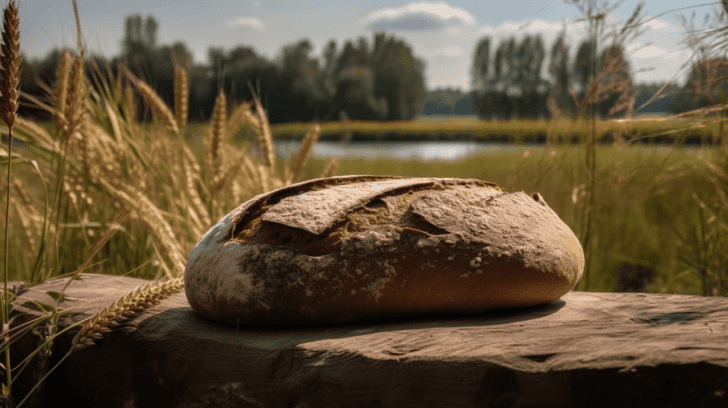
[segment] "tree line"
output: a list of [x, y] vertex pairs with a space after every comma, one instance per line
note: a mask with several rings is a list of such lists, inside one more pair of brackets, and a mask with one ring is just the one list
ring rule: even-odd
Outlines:
[[[621, 45], [615, 44], [598, 53], [593, 43], [588, 39], [581, 42], [573, 59], [563, 32], [550, 48], [547, 72], [550, 80], [543, 78], [542, 73], [547, 54], [541, 35], [528, 35], [519, 41], [514, 37], [501, 41], [495, 51], [490, 37], [481, 38], [475, 49], [471, 71], [474, 107], [480, 117], [486, 119], [498, 119], [527, 118], [534, 119], [549, 118], [558, 112], [572, 116], [578, 115], [581, 101], [588, 96], [589, 86], [602, 68], [606, 67], [610, 58], [620, 58], [620, 66], [610, 66], [611, 72], [603, 77], [604, 87], [609, 82], [620, 78], [628, 88], [627, 92], [633, 91], [631, 73]], [[625, 112], [609, 112], [619, 97], [616, 92], [608, 92], [596, 105], [596, 113], [603, 117], [616, 115]]]
[[[327, 43], [320, 58], [313, 56], [311, 43], [306, 39], [283, 46], [278, 56], [271, 60], [257, 53], [253, 47], [241, 45], [228, 51], [214, 47], [209, 48], [207, 64], [193, 63], [192, 53], [183, 42], [159, 45], [157, 39], [159, 25], [154, 17], [137, 14], [125, 17], [121, 54], [108, 60], [92, 55], [89, 62], [97, 68], [95, 85], [99, 85], [98, 79], [110, 73], [115, 76], [122, 65], [152, 85], [168, 104], [173, 104], [174, 66], [187, 68], [190, 80], [189, 111], [191, 121], [209, 120], [217, 93], [221, 90], [237, 101], [252, 99], [253, 93], [261, 97], [273, 123], [316, 120], [327, 121], [346, 117], [356, 120], [410, 120], [421, 114], [445, 113], [476, 114], [482, 119], [549, 118], [556, 114], [577, 117], [594, 78], [606, 67], [613, 70], [600, 79], [605, 82], [620, 79], [634, 106], [641, 106], [662, 88], [662, 84], [636, 85], [632, 83], [631, 72], [620, 44], [610, 46], [598, 52], [588, 39], [581, 42], [573, 56], [562, 32], [548, 52], [540, 35], [527, 35], [519, 41], [514, 37], [502, 41], [496, 46], [490, 37], [482, 37], [474, 49], [471, 70], [472, 92], [444, 88], [427, 93], [424, 82], [425, 63], [414, 55], [411, 48], [405, 41], [381, 32], [374, 34], [371, 42], [363, 37], [340, 45], [332, 39]], [[644, 111], [666, 110], [676, 113], [717, 103], [721, 99], [719, 85], [728, 85], [728, 59], [714, 59], [693, 64], [684, 87], [669, 86], [661, 93], [667, 98], [651, 103]], [[50, 94], [46, 85], [53, 83], [62, 50], [53, 50], [43, 59], [23, 62], [21, 75], [22, 91], [39, 99]], [[613, 117], [626, 113], [624, 100], [614, 111], [615, 104], [624, 96], [612, 90], [595, 104], [595, 113], [602, 117]], [[40, 106], [26, 103], [21, 106], [21, 115], [49, 116]], [[614, 55], [621, 57], [622, 64], [607, 65]]]
[[[311, 55], [313, 47], [306, 39], [284, 46], [278, 56], [271, 60], [257, 53], [252, 47], [241, 45], [228, 51], [213, 47], [208, 50], [207, 64], [193, 64], [192, 53], [183, 42], [161, 45], [157, 43], [158, 24], [154, 16], [129, 15], [125, 20], [121, 54], [107, 61], [97, 56], [90, 56], [92, 67], [99, 66], [95, 83], [98, 87], [100, 78], [110, 79], [123, 66], [136, 76], [145, 79], [169, 105], [173, 104], [174, 66], [181, 66], [187, 69], [190, 80], [189, 111], [191, 120], [207, 120], [211, 114], [216, 96], [221, 89], [233, 99], [238, 101], [251, 99], [254, 93], [260, 97], [268, 111], [272, 123], [319, 120], [337, 120], [343, 115], [355, 120], [412, 120], [420, 113], [426, 90], [424, 80], [425, 63], [414, 55], [410, 46], [402, 40], [382, 32], [375, 33], [371, 42], [362, 36], [356, 41], [346, 41], [342, 48], [333, 39], [327, 43], [321, 61]], [[47, 85], [54, 82], [56, 68], [63, 50], [53, 50], [42, 60], [24, 61], [21, 81], [25, 93], [37, 96], [47, 95]], [[38, 116], [45, 113], [37, 106], [25, 105], [22, 113]]]

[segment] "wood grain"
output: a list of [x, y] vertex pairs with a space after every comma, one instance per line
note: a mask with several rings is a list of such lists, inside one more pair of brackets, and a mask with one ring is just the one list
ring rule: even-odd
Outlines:
[[[559, 301], [531, 308], [465, 317], [459, 316], [374, 322], [367, 324], [289, 328], [230, 327], [199, 318], [189, 306], [183, 294], [173, 296], [107, 336], [95, 346], [73, 354], [49, 380], [45, 402], [51, 406], [67, 403], [79, 407], [210, 407], [214, 406], [275, 407], [468, 407], [619, 406], [632, 407], [728, 406], [728, 299], [685, 295], [569, 292]], [[130, 278], [84, 275], [83, 280], [71, 284], [66, 292], [77, 318], [94, 312], [141, 282]], [[63, 287], [65, 281], [48, 281], [17, 301]], [[62, 357], [70, 343], [73, 331], [57, 341], [54, 358]]]

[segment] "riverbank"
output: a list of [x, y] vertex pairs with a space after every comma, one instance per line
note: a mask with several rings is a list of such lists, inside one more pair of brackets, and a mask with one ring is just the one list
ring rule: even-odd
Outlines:
[[[356, 142], [387, 141], [475, 141], [489, 143], [518, 143], [541, 144], [551, 143], [572, 144], [582, 143], [590, 132], [591, 124], [583, 120], [516, 120], [504, 121], [448, 120], [386, 122], [374, 122], [358, 121], [321, 123], [321, 140], [325, 141], [346, 140]], [[703, 118], [681, 118], [675, 119], [650, 118], [646, 119], [597, 121], [595, 128], [597, 141], [602, 144], [611, 144], [621, 140], [629, 143], [652, 144], [672, 144], [678, 142], [682, 144], [693, 145], [718, 144], [725, 131], [719, 122], [713, 123]], [[275, 140], [288, 140], [301, 138], [310, 129], [310, 124], [300, 123], [291, 123], [271, 126]]]

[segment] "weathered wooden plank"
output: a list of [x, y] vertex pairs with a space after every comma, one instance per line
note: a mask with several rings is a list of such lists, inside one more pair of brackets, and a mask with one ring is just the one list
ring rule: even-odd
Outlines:
[[[728, 406], [728, 299], [682, 295], [571, 292], [556, 302], [530, 308], [467, 317], [444, 316], [421, 319], [287, 329], [225, 326], [202, 319], [189, 306], [183, 293], [172, 297], [101, 339], [96, 346], [74, 353], [48, 381], [45, 405], [72, 404], [76, 406], [200, 407], [225, 406], [264, 407], [391, 407], [439, 406], [457, 407], [628, 406], [643, 407]], [[71, 284], [66, 293], [80, 313], [74, 320], [101, 308], [141, 282], [128, 278], [85, 275], [85, 279]], [[58, 360], [68, 349], [72, 334], [59, 338], [53, 357]], [[64, 283], [51, 281], [31, 291], [37, 296]]]

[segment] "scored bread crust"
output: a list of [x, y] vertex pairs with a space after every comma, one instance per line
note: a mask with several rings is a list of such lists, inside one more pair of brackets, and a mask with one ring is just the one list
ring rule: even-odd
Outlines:
[[584, 254], [579, 241], [570, 229], [548, 206], [539, 194], [505, 193], [495, 184], [473, 179], [437, 178], [411, 178], [392, 176], [341, 176], [298, 183], [254, 197], [229, 213], [205, 234], [190, 252], [185, 272], [185, 290], [190, 305], [204, 317], [221, 323], [273, 325], [336, 323], [370, 320], [378, 318], [460, 313], [474, 313], [503, 308], [529, 306], [556, 300], [573, 288], [580, 278], [584, 267]]

